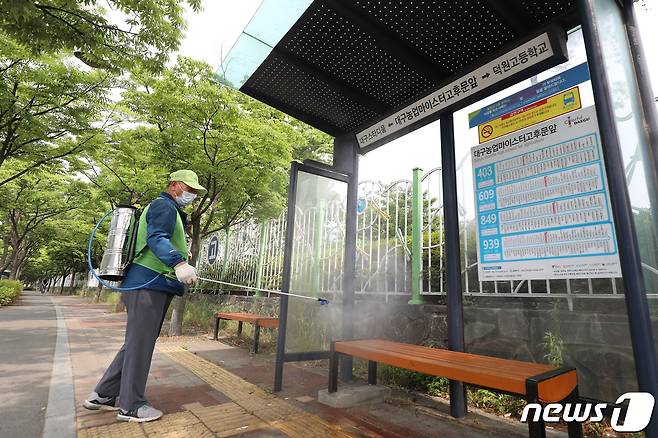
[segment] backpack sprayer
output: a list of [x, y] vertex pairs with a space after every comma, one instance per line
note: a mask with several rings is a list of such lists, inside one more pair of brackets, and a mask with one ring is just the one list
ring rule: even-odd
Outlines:
[[[125, 288], [110, 285], [106, 281], [118, 282], [124, 279], [126, 270], [135, 257], [135, 251], [139, 221], [141, 211], [132, 205], [121, 205], [106, 213], [95, 226], [90, 235], [88, 246], [87, 260], [89, 269], [93, 276], [105, 287], [119, 291], [130, 291], [145, 288], [163, 274], [159, 274], [143, 285]], [[93, 267], [92, 260], [92, 246], [97, 230], [110, 215], [112, 215], [106, 246], [97, 274]], [[310, 300], [317, 301], [322, 305], [330, 304], [327, 299], [310, 297], [297, 294], [245, 286], [202, 277], [198, 277], [199, 280], [238, 287], [251, 290], [260, 291]]]

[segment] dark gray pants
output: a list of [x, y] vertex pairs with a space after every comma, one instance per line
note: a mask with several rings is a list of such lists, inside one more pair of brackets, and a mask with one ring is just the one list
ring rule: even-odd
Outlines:
[[125, 411], [136, 409], [146, 403], [144, 395], [155, 343], [159, 334], [168, 308], [173, 296], [167, 293], [145, 289], [141, 289], [122, 293], [122, 299], [127, 309], [127, 322], [124, 343], [112, 362], [97, 385], [95, 391], [102, 396], [109, 397], [119, 396], [120, 407]]

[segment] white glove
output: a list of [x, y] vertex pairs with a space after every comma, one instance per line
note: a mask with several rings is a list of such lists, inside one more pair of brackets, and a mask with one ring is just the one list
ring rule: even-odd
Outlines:
[[197, 273], [196, 268], [192, 266], [185, 262], [182, 262], [174, 267], [177, 279], [184, 284], [191, 284], [197, 281]]

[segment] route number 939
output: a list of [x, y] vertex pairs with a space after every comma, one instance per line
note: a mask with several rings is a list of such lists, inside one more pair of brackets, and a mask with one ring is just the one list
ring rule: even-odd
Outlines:
[[486, 239], [482, 241], [482, 246], [484, 250], [496, 250], [500, 248], [500, 240], [498, 239]]

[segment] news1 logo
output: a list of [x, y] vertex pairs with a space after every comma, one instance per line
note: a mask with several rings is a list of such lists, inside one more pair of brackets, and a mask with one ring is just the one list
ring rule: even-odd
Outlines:
[[[537, 403], [530, 403], [525, 406], [520, 421], [526, 423], [532, 410], [532, 417], [530, 421], [536, 422], [541, 419], [548, 423], [556, 423], [562, 420], [566, 422], [582, 422], [586, 421], [595, 422], [602, 421], [604, 417], [603, 413], [607, 406], [607, 403], [567, 403], [563, 404], [553, 403], [543, 406]], [[640, 432], [649, 424], [655, 401], [653, 395], [645, 392], [629, 392], [621, 395], [614, 404], [619, 405], [628, 401], [625, 417], [622, 424], [621, 416], [622, 408], [616, 407], [612, 408], [611, 425], [614, 431], [621, 432]]]

